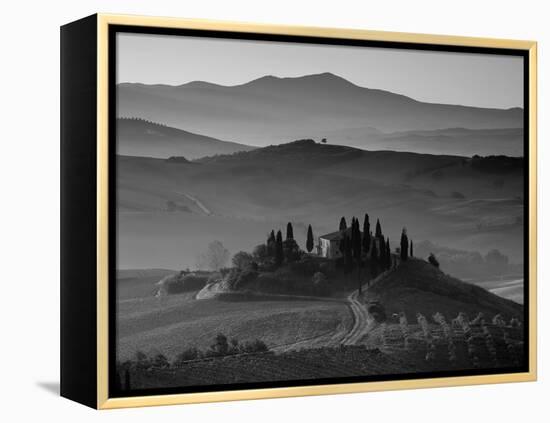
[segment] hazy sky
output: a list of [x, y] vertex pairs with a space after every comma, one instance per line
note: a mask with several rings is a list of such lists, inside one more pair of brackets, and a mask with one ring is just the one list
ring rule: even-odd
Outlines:
[[176, 85], [199, 80], [225, 85], [238, 85], [266, 75], [289, 77], [328, 72], [332, 72], [360, 86], [386, 90], [408, 96], [420, 101], [496, 108], [523, 107], [523, 69], [522, 58], [507, 56], [435, 52], [389, 49], [254, 41], [123, 33], [118, 35], [117, 82], [133, 82]]

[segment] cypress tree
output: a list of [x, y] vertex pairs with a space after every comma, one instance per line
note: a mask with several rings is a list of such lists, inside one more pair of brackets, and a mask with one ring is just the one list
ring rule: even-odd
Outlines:
[[363, 226], [363, 235], [362, 244], [363, 250], [365, 254], [369, 254], [368, 253], [370, 249], [371, 240], [370, 233], [370, 228], [369, 215], [365, 214]]
[[371, 263], [373, 270], [374, 276], [377, 272], [378, 266], [379, 261], [377, 245], [376, 240], [375, 240], [372, 245], [371, 254]]
[[352, 239], [351, 241], [352, 245], [353, 257], [358, 261], [360, 260], [361, 256], [361, 235], [359, 225], [359, 220], [354, 217], [352, 220]]
[[312, 229], [311, 225], [308, 226], [306, 245], [306, 249], [310, 254], [313, 249], [314, 245], [314, 241]]
[[275, 254], [276, 239], [274, 230], [273, 229], [268, 237], [267, 244], [268, 255], [274, 258]]
[[376, 238], [381, 238], [383, 237], [382, 233], [381, 226], [379, 219], [377, 219], [375, 235]]
[[283, 262], [284, 256], [283, 245], [282, 234], [280, 230], [277, 233], [276, 237], [275, 250], [275, 262], [277, 266], [280, 266]]
[[401, 236], [400, 248], [401, 250], [401, 259], [402, 261], [406, 261], [408, 257], [408, 251], [409, 245], [406, 228], [403, 228]]
[[386, 257], [387, 259], [386, 250], [385, 246], [386, 248], [385, 240], [382, 238], [378, 238], [379, 240], [379, 261], [380, 267], [382, 271], [386, 269], [387, 268]]
[[286, 235], [286, 240], [294, 239], [293, 234], [293, 228], [291, 222], [288, 222], [287, 226]]
[[411, 238], [410, 243], [410, 257], [413, 257], [413, 242]]
[[389, 236], [386, 241], [386, 246], [385, 251], [386, 249], [386, 257], [387, 255], [386, 262], [386, 268], [389, 269], [392, 267], [392, 262], [391, 249], [390, 247]]
[[339, 227], [339, 231], [342, 231], [347, 229], [347, 224], [345, 218], [346, 217], [342, 217], [340, 221]]
[[344, 238], [344, 260], [345, 272], [348, 273], [352, 271], [353, 269], [353, 258], [352, 245], [351, 241], [347, 235], [345, 235]]

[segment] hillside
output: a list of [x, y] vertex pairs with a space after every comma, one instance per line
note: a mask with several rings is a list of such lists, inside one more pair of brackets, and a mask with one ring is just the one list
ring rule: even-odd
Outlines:
[[[310, 138], [296, 141], [260, 148], [250, 151], [198, 159], [198, 163], [236, 167], [289, 168], [304, 171], [313, 171], [336, 176], [372, 181], [384, 184], [406, 185], [410, 188], [421, 190], [436, 196], [451, 197], [453, 192], [458, 192], [470, 199], [516, 197], [522, 190], [523, 159], [511, 159], [519, 162], [516, 166], [501, 172], [487, 172], [477, 165], [478, 161], [470, 158], [452, 155], [440, 155], [395, 151], [369, 151], [347, 146], [317, 143]], [[506, 163], [509, 158], [502, 156], [495, 156], [494, 161]], [[498, 163], [491, 166], [497, 167]]]
[[456, 156], [442, 156], [385, 151], [365, 151], [349, 147], [320, 144], [306, 140], [227, 155], [204, 158], [190, 163], [148, 158], [118, 156], [118, 202], [122, 265], [126, 267], [161, 266], [168, 268], [194, 268], [196, 255], [204, 250], [209, 242], [218, 238], [233, 254], [240, 250], [249, 251], [265, 238], [267, 232], [293, 221], [298, 243], [303, 247], [308, 223], [312, 225], [315, 236], [334, 231], [341, 216], [361, 216], [367, 211], [372, 219], [381, 218], [384, 230], [392, 242], [397, 239], [404, 225], [410, 226], [414, 240], [427, 240], [455, 248], [485, 252], [497, 247], [514, 262], [522, 261], [523, 211], [521, 166], [506, 173], [490, 173], [474, 168], [470, 159]]
[[364, 299], [380, 301], [385, 308], [388, 315], [395, 313], [405, 312], [409, 321], [414, 321], [417, 312], [429, 317], [438, 312], [442, 313], [449, 321], [457, 316], [459, 312], [467, 313], [472, 320], [480, 312], [485, 313], [485, 318], [489, 321], [497, 314], [502, 314], [504, 318], [508, 320], [513, 317], [523, 320], [523, 306], [514, 302], [498, 296], [478, 286], [461, 281], [445, 274], [427, 262], [417, 259], [412, 259], [403, 263], [394, 270], [384, 276], [369, 288], [364, 295]]
[[[523, 110], [519, 108], [509, 109], [490, 109], [441, 104], [424, 103], [405, 96], [386, 91], [361, 87], [331, 73], [324, 73], [293, 78], [263, 77], [238, 86], [224, 86], [203, 82], [193, 82], [179, 86], [134, 84], [130, 83], [119, 84], [117, 88], [119, 116], [134, 116], [161, 122], [174, 127], [223, 139], [229, 139], [250, 145], [263, 146], [287, 140], [315, 136], [323, 137], [326, 132], [340, 131], [340, 135], [353, 134], [356, 128], [371, 127], [383, 132], [434, 130], [459, 127], [473, 129], [521, 128], [523, 124]], [[453, 154], [465, 151], [459, 145]], [[491, 149], [490, 154], [502, 152]], [[493, 147], [496, 140], [492, 138]]]
[[159, 158], [167, 158], [173, 156], [182, 156], [191, 159], [218, 154], [229, 154], [239, 151], [247, 151], [254, 148], [246, 145], [225, 141], [140, 119], [118, 118], [117, 123], [117, 154], [124, 155]]

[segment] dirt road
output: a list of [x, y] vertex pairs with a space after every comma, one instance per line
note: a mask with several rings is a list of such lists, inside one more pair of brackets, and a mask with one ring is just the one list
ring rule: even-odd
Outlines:
[[338, 326], [337, 330], [309, 338], [302, 339], [296, 342], [277, 346], [271, 349], [276, 352], [281, 352], [305, 348], [326, 347], [332, 347], [340, 345], [354, 345], [371, 329], [375, 326], [375, 321], [369, 315], [365, 306], [358, 299], [359, 292], [354, 290], [346, 299], [347, 305], [350, 311], [353, 321], [352, 326], [343, 323]]

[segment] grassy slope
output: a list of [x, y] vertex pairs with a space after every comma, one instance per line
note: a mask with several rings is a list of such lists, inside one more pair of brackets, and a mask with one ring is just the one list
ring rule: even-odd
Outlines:
[[417, 259], [411, 259], [399, 266], [368, 289], [365, 295], [369, 300], [378, 299], [385, 307], [388, 315], [404, 311], [410, 321], [415, 321], [417, 311], [429, 317], [438, 312], [444, 314], [448, 321], [457, 316], [459, 312], [466, 312], [472, 319], [480, 312], [484, 313], [489, 320], [496, 314], [501, 313], [507, 320], [514, 316], [523, 318], [523, 306], [512, 301], [497, 296], [478, 286], [461, 281], [443, 273], [425, 261]]
[[190, 347], [205, 349], [209, 347], [218, 332], [222, 332], [230, 338], [235, 336], [240, 342], [257, 338], [263, 340], [270, 347], [294, 342], [307, 338], [331, 333], [339, 329], [343, 325], [351, 325], [351, 319], [345, 303], [333, 301], [274, 299], [267, 299], [255, 301], [226, 300], [192, 300], [189, 295], [174, 295], [163, 299], [147, 298], [119, 303], [117, 313], [119, 342], [118, 347], [120, 359], [133, 357], [137, 350], [142, 350], [148, 353], [161, 352], [172, 359], [184, 349]]
[[217, 154], [228, 154], [238, 151], [246, 151], [254, 148], [246, 145], [225, 141], [210, 137], [173, 128], [142, 120], [128, 119], [117, 119], [117, 153], [123, 155], [164, 158], [175, 156], [182, 156], [191, 159]]

